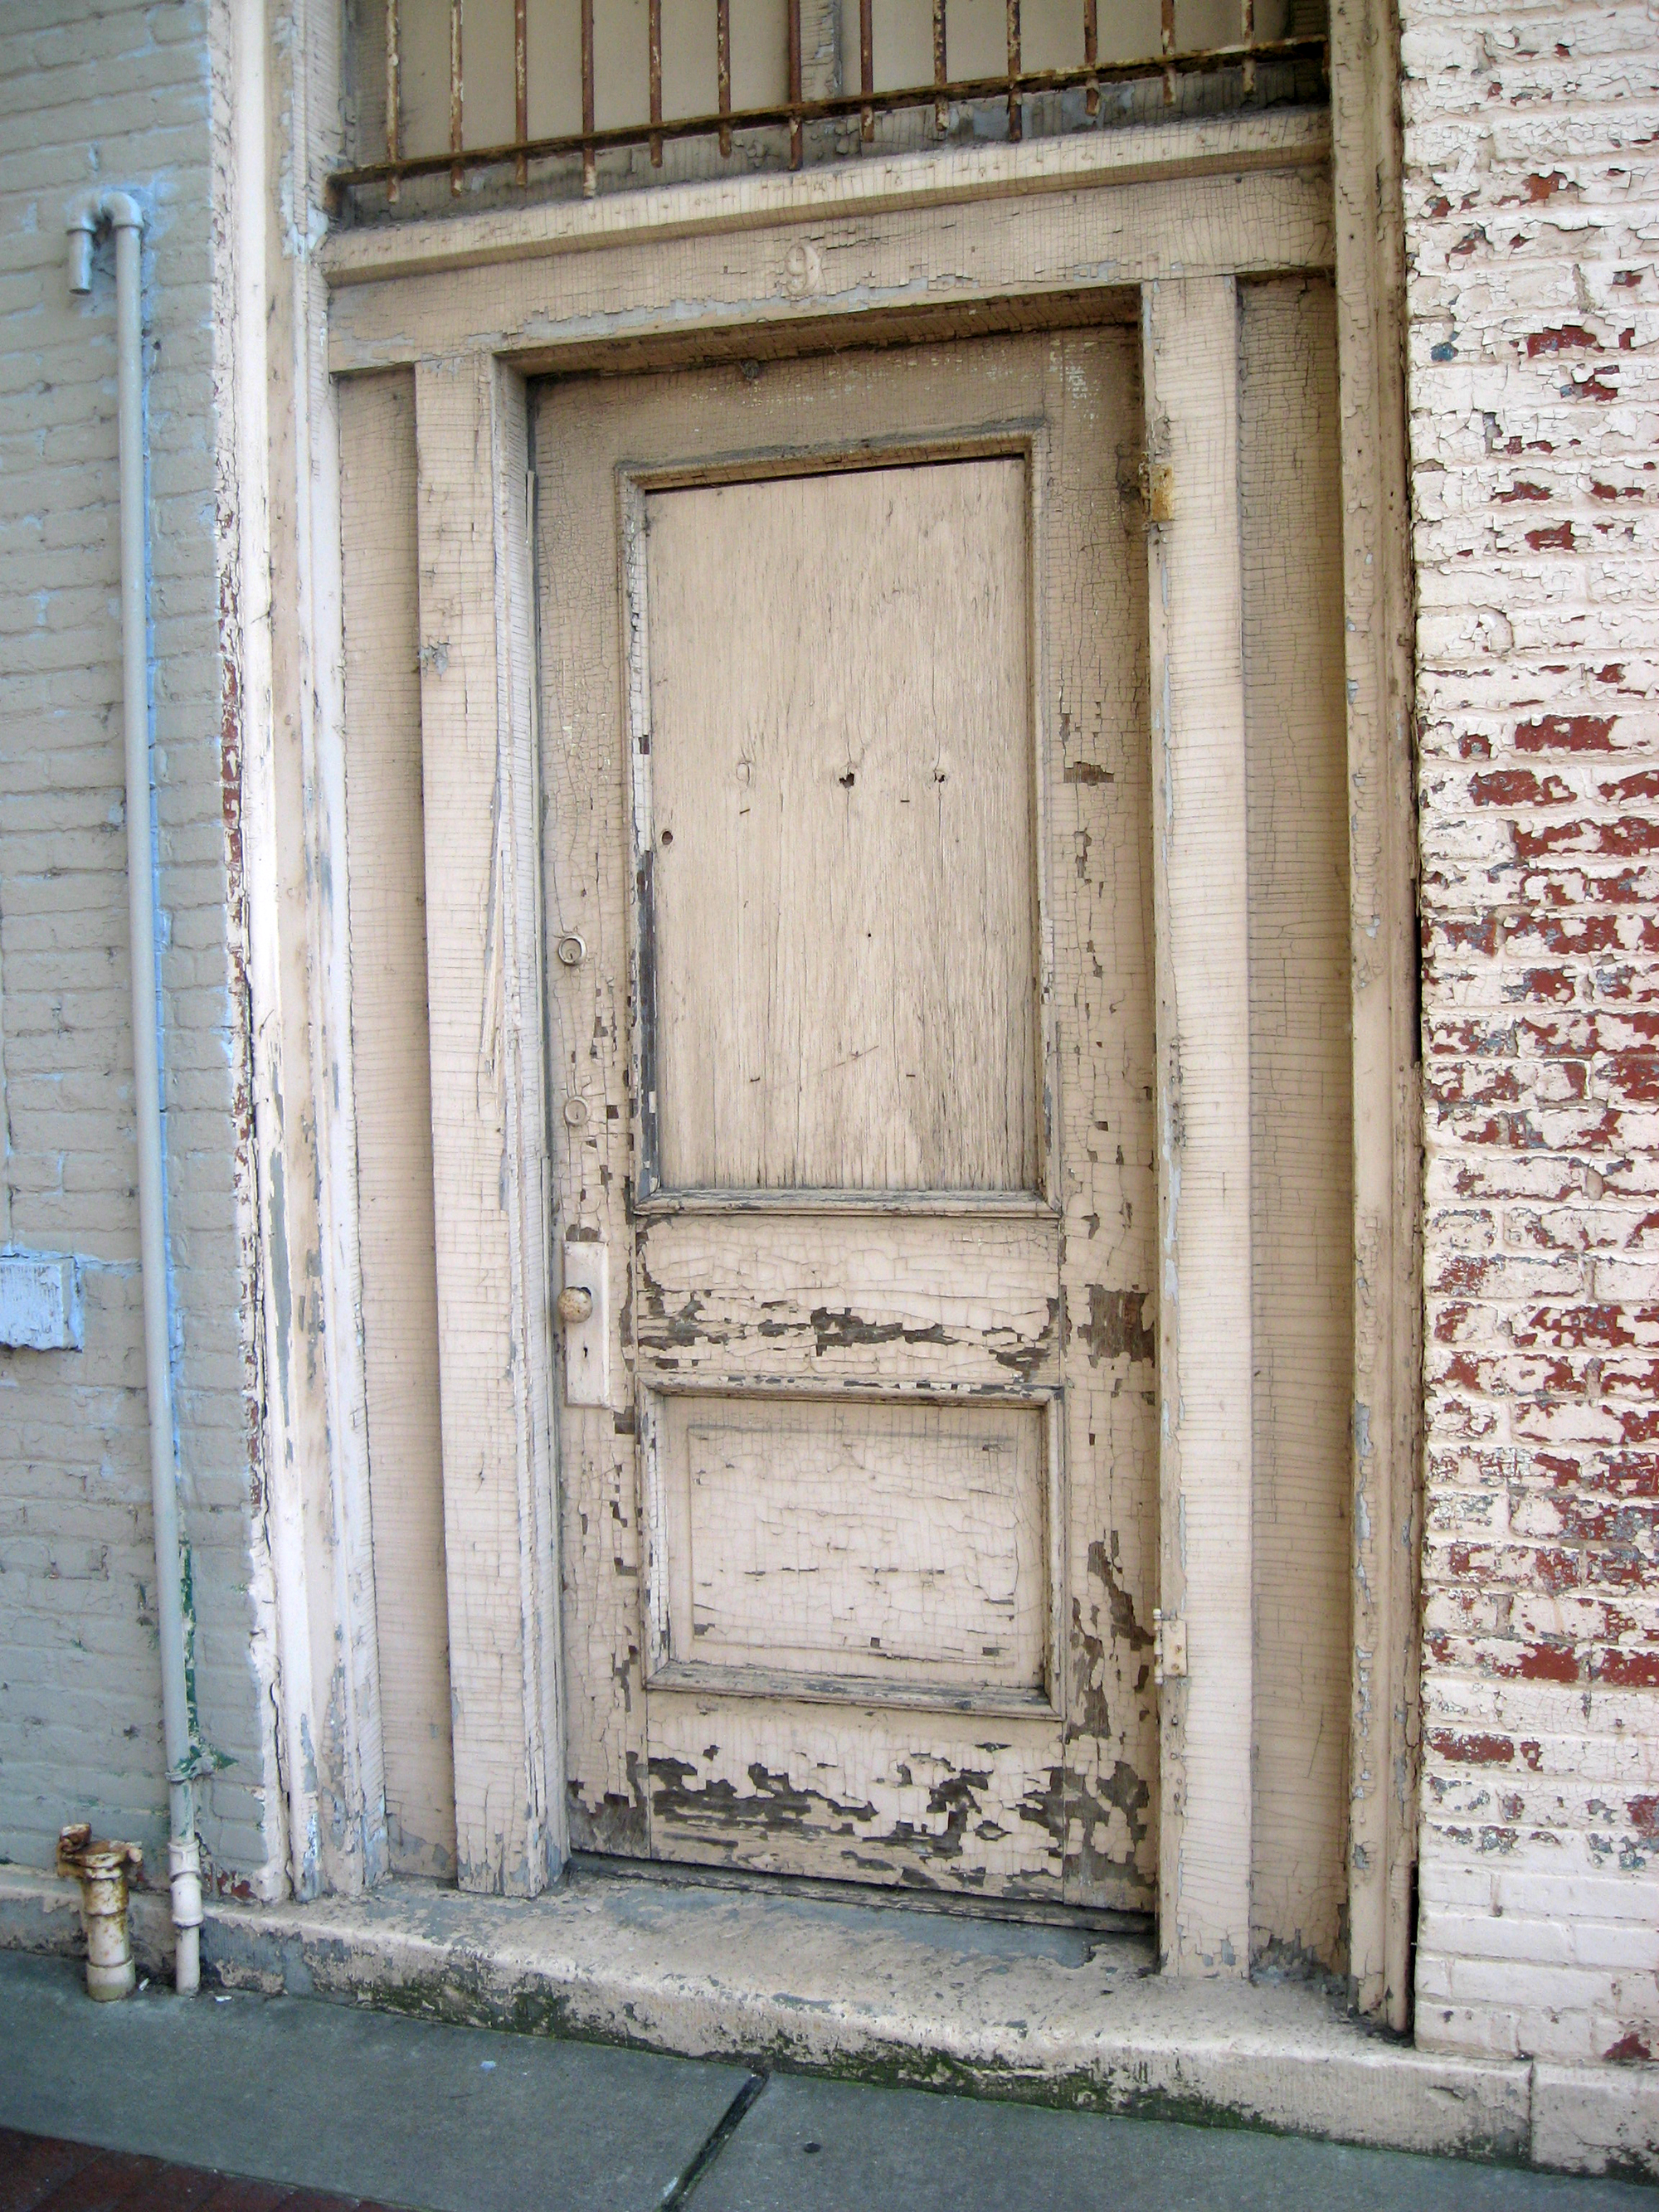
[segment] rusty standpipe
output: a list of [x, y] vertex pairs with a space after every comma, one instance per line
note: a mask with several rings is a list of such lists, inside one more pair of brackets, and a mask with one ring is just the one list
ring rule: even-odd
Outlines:
[[81, 1886], [82, 1921], [88, 1942], [86, 1982], [89, 1996], [102, 2002], [118, 2001], [133, 1991], [136, 1976], [128, 1921], [129, 1873], [137, 1874], [143, 1865], [143, 1849], [137, 1844], [94, 1838], [86, 1822], [63, 1827], [58, 1838], [56, 1863], [58, 1875], [76, 1879]]

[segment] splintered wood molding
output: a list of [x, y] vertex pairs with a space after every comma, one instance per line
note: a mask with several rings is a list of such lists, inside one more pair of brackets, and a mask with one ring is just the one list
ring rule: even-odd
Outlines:
[[556, 1869], [562, 1818], [556, 1768], [556, 1555], [550, 1484], [550, 1382], [540, 1036], [536, 773], [530, 691], [526, 413], [521, 386], [506, 371], [474, 361], [421, 365], [416, 378], [421, 689], [433, 1141], [443, 1476], [459, 1880], [464, 1887], [534, 1894]]
[[1238, 304], [1236, 283], [1225, 276], [1151, 283], [1143, 293], [1143, 347], [1148, 453], [1159, 1239], [1160, 1614], [1186, 1626], [1185, 1676], [1174, 1671], [1166, 1632], [1160, 1702], [1159, 1942], [1168, 1972], [1245, 1976], [1249, 1967], [1252, 1829], [1252, 1320], [1247, 790], [1237, 466]]
[[1422, 1127], [1418, 1042], [1413, 623], [1404, 384], [1405, 262], [1398, 114], [1400, 33], [1394, 0], [1332, 0], [1331, 98], [1336, 132], [1334, 180], [1348, 733], [1355, 1239], [1352, 1440], [1352, 1650], [1349, 1855], [1350, 1978], [1356, 2004], [1401, 2031], [1411, 2016], [1412, 1871], [1417, 1854], [1419, 1480], [1422, 1382], [1421, 1312]]

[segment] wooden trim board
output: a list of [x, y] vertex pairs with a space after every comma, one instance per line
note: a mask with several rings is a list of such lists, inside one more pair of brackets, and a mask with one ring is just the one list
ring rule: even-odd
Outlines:
[[1019, 303], [1040, 323], [1046, 302], [1079, 292], [1134, 286], [1170, 275], [1268, 275], [1334, 265], [1334, 248], [1328, 171], [1293, 164], [1228, 173], [1092, 183], [1026, 200], [1004, 195], [920, 210], [872, 204], [853, 216], [775, 222], [675, 237], [623, 235], [586, 252], [522, 257], [337, 287], [330, 300], [331, 364], [337, 373], [404, 365], [424, 356], [511, 356], [526, 372], [562, 369], [565, 356], [616, 341], [636, 354], [647, 344], [748, 331], [775, 346], [797, 326], [929, 307]]
[[877, 208], [885, 213], [1111, 184], [1326, 164], [1331, 153], [1328, 120], [1323, 111], [1291, 109], [1036, 140], [1022, 144], [986, 144], [817, 167], [793, 175], [746, 175], [514, 208], [336, 231], [320, 256], [326, 279], [334, 289], [503, 261], [599, 250], [624, 239], [667, 240], [705, 231], [725, 234], [779, 222], [814, 223]]
[[520, 380], [486, 360], [422, 363], [416, 374], [417, 511], [429, 1011], [446, 1548], [453, 1720], [458, 1874], [462, 1887], [534, 1894], [557, 1872], [562, 1846], [556, 1529], [552, 1508], [550, 1337], [535, 781], [527, 512], [527, 410]]
[[455, 1834], [444, 1551], [426, 959], [418, 623], [414, 376], [398, 372], [349, 382], [340, 392], [344, 696], [352, 968], [352, 1028], [362, 1340], [389, 1865], [393, 1872], [445, 1879], [454, 1874]]
[[1165, 1627], [1185, 1626], [1187, 1673], [1166, 1662], [1160, 1704], [1159, 1944], [1166, 1972], [1246, 1975], [1249, 1966], [1252, 1757], [1252, 1328], [1249, 944], [1245, 732], [1237, 468], [1238, 316], [1237, 284], [1227, 276], [1149, 284], [1142, 298], [1149, 478], [1149, 535], [1159, 1233], [1160, 1610]]
[[1331, 54], [1338, 230], [1336, 278], [1341, 422], [1344, 579], [1348, 697], [1354, 1177], [1353, 1642], [1349, 1863], [1351, 1982], [1357, 2007], [1403, 2031], [1410, 2015], [1419, 1724], [1419, 1565], [1420, 1554], [1422, 1127], [1417, 977], [1413, 608], [1407, 500], [1404, 375], [1405, 270], [1398, 102], [1400, 32], [1394, 0], [1332, 0]]

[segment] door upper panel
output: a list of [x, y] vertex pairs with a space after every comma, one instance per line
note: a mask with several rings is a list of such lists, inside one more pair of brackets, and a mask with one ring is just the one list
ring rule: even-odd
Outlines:
[[650, 806], [654, 908], [650, 915], [659, 1173], [667, 1188], [1011, 1190], [1035, 1188], [1040, 1158], [1027, 455], [1014, 453], [649, 490], [642, 495], [644, 557], [630, 580], [633, 618], [649, 642], [649, 750], [635, 785]]

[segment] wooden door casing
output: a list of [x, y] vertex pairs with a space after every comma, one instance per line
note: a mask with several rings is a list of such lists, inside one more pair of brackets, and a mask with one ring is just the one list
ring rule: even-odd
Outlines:
[[[536, 406], [546, 898], [550, 939], [580, 937], [574, 965], [549, 960], [558, 1235], [603, 1242], [611, 1271], [611, 1402], [561, 1409], [568, 1790], [573, 1843], [633, 1854], [1144, 1907], [1156, 1869], [1156, 1710], [1150, 1675], [1158, 1496], [1146, 566], [1135, 469], [1141, 447], [1137, 343], [1133, 331], [1109, 327], [543, 386]], [[787, 841], [763, 854], [744, 911], [767, 917], [804, 978], [806, 1024], [744, 1027], [744, 976], [777, 973], [776, 943], [750, 969], [732, 948], [734, 783], [694, 772], [727, 738], [715, 710], [757, 684], [749, 732], [775, 723], [767, 681], [794, 683], [809, 751], [820, 723], [872, 732], [866, 759], [754, 756], [757, 788], [793, 790], [811, 851], [823, 854], [829, 768], [864, 779], [847, 803], [892, 811], [893, 848], [852, 890]], [[856, 556], [888, 489], [930, 528], [957, 533], [936, 573], [963, 590], [941, 648], [948, 682], [930, 684], [930, 733], [952, 710], [936, 695], [1006, 695], [991, 719], [1028, 746], [1029, 822], [1015, 818], [1006, 763], [945, 765], [965, 811], [932, 848], [896, 811], [907, 802], [903, 733], [882, 734], [917, 708], [902, 626], [884, 646], [878, 555]], [[725, 1516], [740, 1552], [760, 1522], [731, 1525], [779, 1436], [797, 1435], [805, 1471], [800, 1510], [754, 1506], [786, 1567], [804, 1541], [817, 1443], [829, 1434], [915, 1556], [874, 1576], [870, 1529], [848, 1534], [847, 1601], [773, 1601], [732, 1582], [704, 1524]], [[928, 1012], [853, 1083], [788, 1060], [788, 1079], [752, 1103], [779, 1036], [836, 1035], [834, 965], [813, 974], [801, 913], [842, 902], [830, 936], [847, 943], [848, 897], [872, 908], [868, 943], [842, 979], [855, 1014], [902, 967], [900, 1003], [929, 990]], [[823, 629], [803, 643], [775, 622], [749, 659], [729, 652], [732, 623], [817, 591]], [[793, 582], [782, 556], [749, 575], [767, 486], [803, 515]], [[969, 1094], [962, 1111], [905, 1117], [902, 1063], [937, 1048], [934, 1070]], [[967, 1480], [979, 1518], [947, 1572], [938, 1497]], [[680, 687], [652, 664], [670, 634], [724, 679]], [[875, 1657], [854, 1650], [860, 1604], [893, 1623]], [[839, 611], [874, 642], [865, 666], [836, 634]], [[702, 1121], [664, 1127], [668, 1095], [698, 1100]], [[921, 1606], [932, 1644], [906, 1642], [903, 1608]], [[988, 677], [971, 659], [988, 636], [1004, 641]], [[714, 856], [668, 884], [666, 861]], [[659, 714], [679, 752], [651, 750]]]

